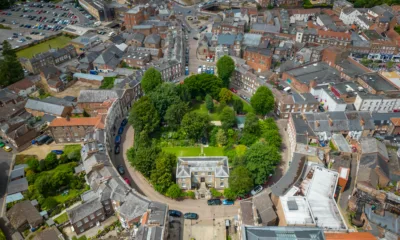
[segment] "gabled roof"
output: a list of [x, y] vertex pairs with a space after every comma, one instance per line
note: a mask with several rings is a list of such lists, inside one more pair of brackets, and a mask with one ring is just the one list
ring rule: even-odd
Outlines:
[[7, 89], [8, 89], [16, 93], [18, 93], [22, 90], [25, 90], [34, 86], [34, 83], [30, 80], [26, 78], [24, 78], [24, 79], [17, 82], [8, 86]]
[[81, 90], [78, 99], [77, 103], [98, 103], [113, 99], [118, 99], [122, 97], [124, 90], [115, 90], [100, 89], [96, 90]]
[[60, 116], [64, 112], [65, 106], [52, 103], [45, 102], [40, 100], [30, 99], [29, 98], [25, 105], [25, 108], [41, 112], [47, 113], [51, 115], [56, 115]]
[[43, 219], [36, 208], [31, 204], [31, 201], [27, 200], [25, 200], [25, 201], [17, 203], [7, 212], [7, 216], [10, 221], [11, 225], [16, 229], [17, 229], [21, 226], [27, 221], [30, 225], [33, 225], [33, 227], [37, 227], [37, 224], [43, 221]]
[[159, 44], [161, 40], [161, 37], [157, 34], [151, 34], [149, 35], [145, 38], [144, 43], [151, 44]]
[[214, 172], [216, 177], [229, 177], [229, 172], [228, 159], [224, 156], [219, 157], [179, 157], [178, 160], [176, 172], [176, 178], [185, 178], [191, 176], [191, 172], [204, 171]]

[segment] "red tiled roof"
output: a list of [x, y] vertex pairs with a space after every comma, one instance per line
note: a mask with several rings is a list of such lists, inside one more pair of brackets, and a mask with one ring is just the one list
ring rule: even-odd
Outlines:
[[31, 80], [30, 80], [26, 78], [15, 83], [10, 85], [7, 87], [8, 89], [17, 93], [22, 90], [25, 90], [35, 85], [34, 84]]
[[96, 116], [98, 117], [94, 117], [76, 118], [68, 118], [70, 119], [64, 118], [56, 118], [51, 122], [49, 126], [52, 127], [72, 126], [97, 126], [102, 121], [102, 117], [100, 116]]
[[349, 33], [341, 32], [328, 31], [318, 30], [318, 35], [324, 38], [335, 38], [339, 40], [349, 40], [351, 39], [351, 35]]

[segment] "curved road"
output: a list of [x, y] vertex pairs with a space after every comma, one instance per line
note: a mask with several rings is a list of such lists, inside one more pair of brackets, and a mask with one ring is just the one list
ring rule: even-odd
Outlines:
[[126, 155], [126, 151], [133, 146], [134, 138], [134, 131], [132, 127], [127, 125], [124, 133], [122, 137], [122, 143], [121, 145], [120, 154], [115, 155], [114, 162], [115, 166], [122, 165], [126, 168], [126, 172], [124, 177], [128, 177], [131, 182], [131, 186], [139, 192], [151, 200], [168, 204], [170, 209], [178, 210], [184, 213], [189, 212], [193, 212], [199, 214], [199, 220], [211, 220], [215, 218], [232, 218], [238, 214], [238, 201], [235, 202], [235, 205], [227, 206], [223, 205], [217, 206], [208, 206], [206, 200], [198, 200], [186, 199], [181, 201], [177, 201], [166, 197], [160, 193], [156, 192], [146, 179], [140, 173], [130, 166]]

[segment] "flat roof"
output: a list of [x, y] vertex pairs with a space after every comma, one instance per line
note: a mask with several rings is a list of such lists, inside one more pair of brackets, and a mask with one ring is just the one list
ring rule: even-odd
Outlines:
[[377, 91], [395, 91], [399, 90], [388, 82], [388, 81], [377, 73], [373, 72], [375, 73], [368, 73], [360, 76], [360, 78], [370, 86]]
[[351, 148], [349, 144], [342, 134], [333, 134], [332, 136], [333, 140], [338, 148], [339, 151], [342, 152], [347, 152], [351, 153], [352, 152]]
[[339, 71], [334, 68], [331, 67], [327, 64], [323, 62], [318, 62], [320, 63], [315, 63], [296, 68], [291, 70], [287, 71], [287, 73], [295, 78], [299, 81], [303, 83], [308, 84], [313, 80], [315, 80], [317, 84], [326, 83], [332, 83], [340, 82], [341, 77]]

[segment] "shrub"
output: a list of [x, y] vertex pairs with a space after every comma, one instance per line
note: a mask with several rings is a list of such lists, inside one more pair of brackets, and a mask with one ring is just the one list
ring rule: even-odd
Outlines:
[[195, 193], [192, 191], [187, 191], [185, 194], [187, 198], [189, 198], [194, 199], [195, 197]]
[[171, 185], [168, 189], [166, 193], [166, 196], [171, 198], [174, 199], [180, 198], [182, 195], [182, 191], [179, 186], [178, 184], [175, 184]]
[[218, 198], [222, 197], [223, 194], [215, 189], [216, 188], [211, 188], [210, 190], [212, 197]]

